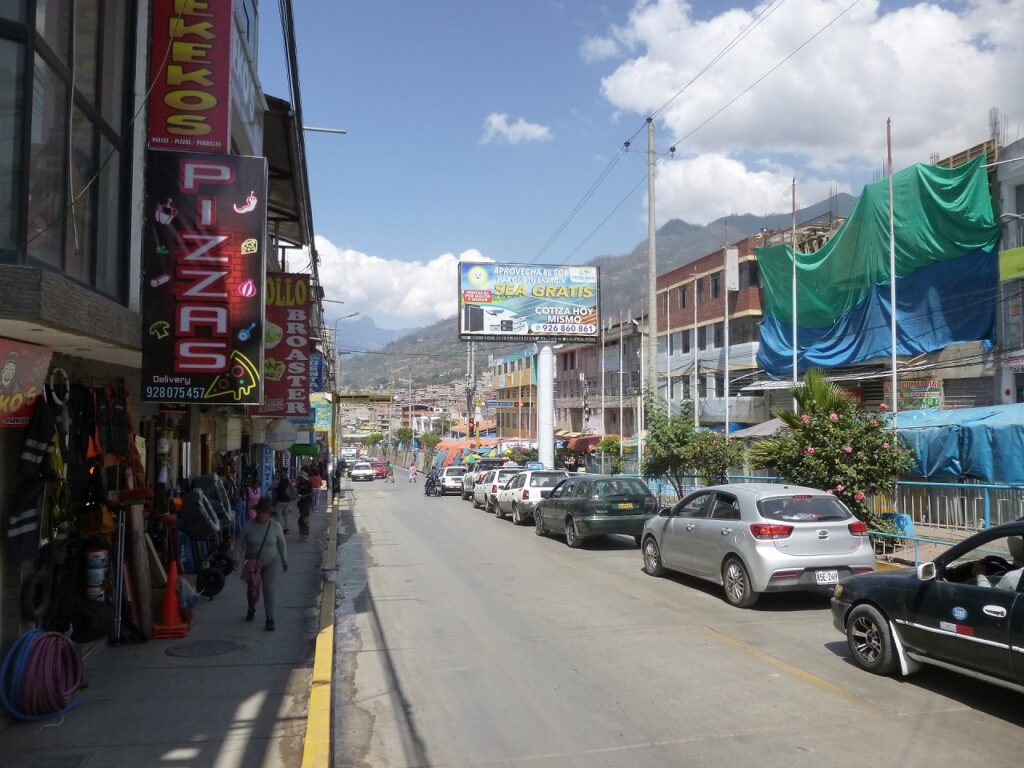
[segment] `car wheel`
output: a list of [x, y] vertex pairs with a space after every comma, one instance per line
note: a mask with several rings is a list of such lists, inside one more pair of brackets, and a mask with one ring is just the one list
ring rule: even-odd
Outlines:
[[511, 519], [513, 524], [517, 526], [521, 525], [523, 521], [520, 515], [519, 510], [517, 505], [513, 503], [512, 508]]
[[748, 572], [743, 563], [737, 557], [731, 557], [725, 561], [722, 571], [722, 579], [727, 601], [734, 606], [742, 608], [749, 608], [755, 604], [759, 596], [752, 588]]
[[464, 491], [461, 492], [461, 497], [463, 501], [468, 501], [469, 499], [469, 495]]
[[480, 509], [480, 505], [477, 501], [475, 494], [473, 496], [472, 502], [474, 510], [475, 509]]
[[665, 570], [662, 564], [659, 547], [653, 536], [649, 536], [644, 542], [642, 548], [644, 564], [644, 570], [648, 575], [657, 577], [663, 575]]
[[500, 506], [496, 501], [493, 507], [493, 513], [497, 519], [504, 520], [505, 515]]
[[535, 510], [534, 514], [535, 532], [537, 536], [547, 536], [544, 525], [542, 516], [539, 510]]
[[574, 519], [570, 517], [566, 519], [565, 529], [566, 543], [570, 548], [581, 548], [583, 541], [578, 532]]
[[868, 672], [885, 676], [895, 671], [899, 665], [889, 622], [883, 614], [873, 606], [866, 604], [857, 605], [851, 612], [847, 621], [847, 637], [850, 650], [857, 665]]

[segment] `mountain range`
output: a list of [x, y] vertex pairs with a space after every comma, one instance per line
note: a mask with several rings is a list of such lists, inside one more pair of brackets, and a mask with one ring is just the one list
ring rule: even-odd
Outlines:
[[[393, 389], [401, 379], [412, 378], [414, 386], [441, 384], [464, 379], [466, 372], [466, 347], [458, 338], [458, 318], [454, 316], [429, 326], [406, 332], [401, 331], [380, 349], [360, 344], [369, 354], [344, 357], [342, 379], [338, 388], [345, 390], [370, 390]], [[753, 215], [741, 214], [722, 218], [705, 225], [694, 225], [679, 219], [670, 220], [657, 230], [656, 247], [659, 273], [668, 272], [720, 249], [726, 241], [734, 242], [761, 232], [789, 229], [792, 214]], [[601, 313], [605, 318], [628, 312], [640, 315], [647, 282], [648, 245], [646, 238], [627, 254], [599, 256], [588, 263], [601, 268]], [[848, 194], [838, 194], [796, 212], [798, 223], [805, 223], [827, 215], [847, 217], [858, 199]], [[477, 344], [476, 367], [478, 372], [486, 367], [488, 354], [508, 351], [523, 344], [504, 342], [482, 342]], [[347, 337], [363, 339], [354, 323], [345, 327]], [[390, 331], [377, 329], [370, 318], [365, 318], [383, 340]]]

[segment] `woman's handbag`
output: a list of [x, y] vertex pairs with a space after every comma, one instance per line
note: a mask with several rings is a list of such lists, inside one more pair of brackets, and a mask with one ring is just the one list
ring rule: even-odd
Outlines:
[[262, 579], [262, 565], [259, 559], [260, 554], [268, 536], [272, 521], [268, 521], [266, 531], [255, 558], [244, 561], [241, 568], [241, 579], [246, 583], [248, 596], [253, 603], [258, 601], [261, 589]]

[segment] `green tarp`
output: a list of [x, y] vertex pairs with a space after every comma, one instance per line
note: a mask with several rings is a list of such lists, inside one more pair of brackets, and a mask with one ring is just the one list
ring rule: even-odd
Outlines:
[[[968, 163], [951, 170], [917, 163], [893, 176], [896, 243], [896, 271], [898, 278], [939, 262], [953, 259], [978, 250], [992, 250], [999, 236], [999, 227], [993, 216], [985, 164], [985, 154]], [[825, 246], [811, 254], [797, 254], [797, 319], [800, 328], [827, 328], [863, 301], [874, 286], [889, 281], [889, 221], [888, 178], [866, 186], [848, 220]], [[792, 323], [792, 251], [789, 244], [755, 249], [762, 278], [765, 315], [787, 325]]]

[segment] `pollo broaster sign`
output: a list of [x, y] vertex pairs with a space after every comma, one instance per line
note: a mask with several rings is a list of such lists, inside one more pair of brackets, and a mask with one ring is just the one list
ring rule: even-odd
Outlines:
[[230, 152], [230, 85], [233, 15], [232, 0], [153, 0], [150, 81], [153, 85], [149, 100], [149, 147], [157, 149], [175, 149], [222, 153]]

